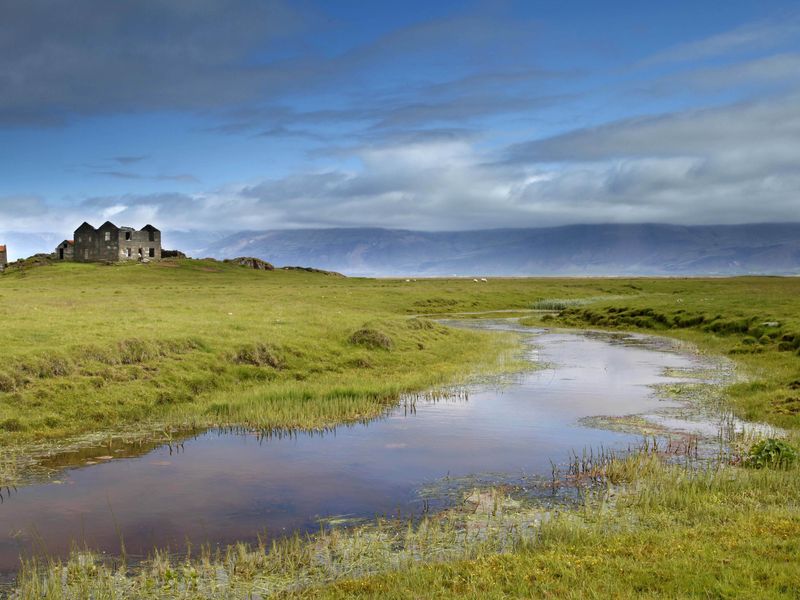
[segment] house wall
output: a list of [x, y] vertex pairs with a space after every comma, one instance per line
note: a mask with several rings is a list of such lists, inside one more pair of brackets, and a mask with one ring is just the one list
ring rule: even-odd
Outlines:
[[95, 230], [83, 226], [75, 231], [74, 260], [78, 262], [115, 262], [119, 260], [119, 227], [105, 225]]
[[[119, 260], [138, 260], [142, 258], [153, 260], [157, 260], [161, 258], [161, 235], [159, 231], [144, 229], [140, 231], [131, 231], [122, 229], [119, 233]], [[126, 239], [126, 234], [130, 234], [130, 239]]]

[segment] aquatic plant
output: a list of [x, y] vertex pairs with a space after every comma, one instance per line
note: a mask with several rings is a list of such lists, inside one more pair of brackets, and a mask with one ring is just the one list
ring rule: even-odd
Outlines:
[[750, 449], [744, 460], [744, 465], [754, 468], [774, 468], [785, 469], [794, 465], [798, 459], [798, 451], [791, 444], [784, 440], [772, 438], [768, 438], [755, 443]]

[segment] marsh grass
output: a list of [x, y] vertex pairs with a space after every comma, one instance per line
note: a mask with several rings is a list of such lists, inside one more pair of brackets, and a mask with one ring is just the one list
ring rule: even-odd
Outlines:
[[570, 307], [583, 306], [591, 303], [591, 300], [587, 299], [541, 299], [534, 302], [530, 307], [535, 310], [552, 311], [560, 311]]
[[612, 300], [628, 299], [628, 295], [602, 295], [597, 296], [566, 298], [541, 298], [532, 303], [530, 308], [538, 311], [562, 311], [571, 308], [586, 306], [595, 303]]

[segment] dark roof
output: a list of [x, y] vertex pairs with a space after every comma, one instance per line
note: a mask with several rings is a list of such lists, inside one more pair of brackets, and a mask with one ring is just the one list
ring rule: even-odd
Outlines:
[[[93, 226], [86, 222], [82, 223], [75, 231], [85, 230], [88, 229], [92, 231], [97, 231], [105, 229], [125, 230], [136, 231], [136, 229], [132, 227], [119, 227], [107, 220], [105, 223], [96, 229]], [[160, 232], [160, 230], [149, 224], [148, 224], [143, 227], [141, 231], [151, 231]]]
[[63, 240], [59, 245], [59, 246], [68, 245], [72, 245], [74, 244], [74, 240]]

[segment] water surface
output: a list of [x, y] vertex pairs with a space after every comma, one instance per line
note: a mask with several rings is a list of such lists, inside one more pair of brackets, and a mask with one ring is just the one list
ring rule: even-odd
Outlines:
[[[319, 519], [337, 516], [360, 517], [420, 511], [420, 487], [445, 477], [461, 477], [479, 473], [550, 474], [551, 462], [564, 462], [573, 450], [600, 446], [625, 448], [639, 437], [580, 425], [582, 417], [656, 413], [671, 405], [653, 393], [652, 385], [672, 381], [663, 370], [697, 368], [697, 358], [674, 352], [658, 351], [647, 345], [623, 343], [613, 336], [547, 332], [535, 335], [526, 330], [527, 358], [548, 366], [519, 376], [505, 385], [473, 385], [467, 397], [436, 402], [417, 401], [412, 411], [407, 404], [370, 423], [338, 428], [334, 433], [263, 438], [253, 433], [206, 431], [186, 440], [180, 449], [159, 447], [140, 455], [66, 469], [55, 481], [27, 486], [4, 496], [0, 509], [0, 571], [16, 570], [20, 555], [35, 552], [65, 555], [73, 542], [116, 555], [122, 538], [129, 555], [145, 555], [154, 547], [184, 548], [186, 542], [220, 544], [241, 540], [254, 540], [257, 534], [276, 535], [319, 528]], [[492, 322], [478, 327], [514, 328], [506, 323]]]

